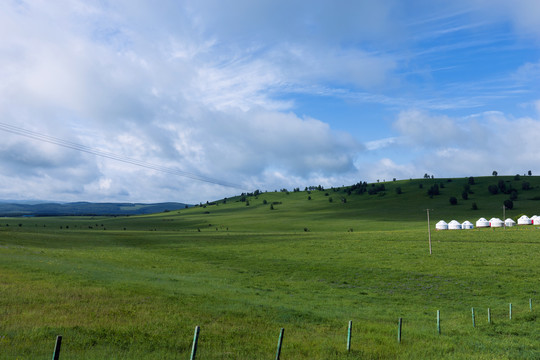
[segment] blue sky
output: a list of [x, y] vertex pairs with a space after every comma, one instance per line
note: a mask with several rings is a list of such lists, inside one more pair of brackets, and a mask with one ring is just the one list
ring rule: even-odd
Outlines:
[[178, 201], [194, 203], [230, 196], [246, 191], [303, 187], [311, 185], [338, 186], [364, 181], [418, 178], [427, 173], [439, 177], [473, 176], [538, 172], [540, 145], [540, 2], [530, 0], [408, 1], [159, 1], [80, 1], [30, 2], [10, 0], [0, 3], [0, 167], [0, 199], [46, 199], [64, 201]]

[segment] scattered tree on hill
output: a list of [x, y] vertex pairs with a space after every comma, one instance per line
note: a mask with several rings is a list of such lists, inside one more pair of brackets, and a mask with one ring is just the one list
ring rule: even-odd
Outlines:
[[420, 190], [421, 189], [423, 188], [423, 184], [421, 182], [419, 185]]
[[532, 171], [530, 170], [528, 170], [528, 175], [531, 176], [532, 176]]
[[498, 183], [498, 187], [500, 191], [500, 192], [505, 193], [506, 191], [506, 185], [504, 180], [499, 180]]
[[311, 196], [307, 196], [309, 197], [306, 199], [311, 200]]
[[402, 194], [402, 190], [401, 187], [397, 187], [396, 189], [396, 193], [399, 195], [400, 194]]
[[468, 200], [468, 192], [464, 190], [461, 195], [463, 200]]
[[468, 179], [468, 183], [469, 185], [473, 185], [475, 184], [475, 180], [474, 177], [470, 176]]
[[517, 200], [518, 196], [518, 192], [516, 190], [512, 190], [510, 194], [510, 200], [514, 201]]
[[530, 184], [529, 182], [524, 181], [522, 184], [522, 190], [529, 190], [531, 189]]
[[475, 201], [474, 203], [473, 201], [472, 206], [472, 210], [478, 210], [478, 207]]
[[494, 195], [498, 193], [499, 189], [497, 185], [489, 185], [488, 187], [488, 191], [492, 194]]
[[273, 204], [271, 204], [270, 209], [270, 210], [274, 210]]
[[497, 176], [498, 175], [497, 171], [493, 171], [492, 174], [493, 176]]
[[449, 198], [449, 201], [451, 205], [457, 205], [457, 201], [456, 197], [453, 196]]
[[428, 189], [427, 193], [430, 198], [433, 198], [433, 196], [440, 195], [439, 185], [435, 184], [431, 186], [430, 189]]
[[267, 200], [265, 199], [263, 199], [263, 205], [266, 205], [267, 204]]
[[507, 200], [504, 201], [504, 206], [508, 209], [513, 209], [513, 204], [512, 200], [507, 199]]
[[381, 192], [385, 191], [385, 185], [383, 184], [379, 184], [375, 186], [375, 184], [372, 184], [372, 187], [368, 190], [368, 194], [370, 195], [374, 195]]
[[332, 197], [329, 197], [329, 201], [330, 203], [334, 201], [333, 200]]
[[520, 175], [518, 174], [517, 174], [514, 176], [514, 180], [517, 181], [521, 180], [520, 179]]

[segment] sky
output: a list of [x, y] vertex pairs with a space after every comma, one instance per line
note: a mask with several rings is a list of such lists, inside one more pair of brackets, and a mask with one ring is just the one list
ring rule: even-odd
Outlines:
[[495, 170], [500, 174], [540, 173], [540, 4], [537, 0], [374, 1], [206, 0], [191, 1], [73, 0], [40, 1], [7, 0], [0, 2], [0, 199], [25, 200], [147, 202], [177, 201], [187, 203], [205, 202], [256, 190], [269, 191], [316, 185], [327, 187], [396, 179], [422, 178], [426, 173], [438, 177], [488, 176]]

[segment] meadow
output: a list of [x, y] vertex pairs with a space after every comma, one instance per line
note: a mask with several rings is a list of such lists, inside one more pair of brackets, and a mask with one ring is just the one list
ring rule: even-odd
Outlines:
[[[385, 195], [349, 195], [346, 189], [263, 193], [214, 202], [188, 209], [145, 216], [103, 217], [0, 218], [0, 359], [51, 359], [56, 334], [64, 336], [60, 359], [189, 359], [195, 325], [201, 327], [197, 359], [274, 359], [280, 328], [286, 329], [280, 359], [540, 359], [540, 330], [538, 324], [540, 265], [540, 231], [536, 226], [458, 231], [434, 231], [436, 219], [474, 221], [479, 217], [500, 216], [503, 195], [489, 195], [485, 189], [490, 178], [473, 187], [472, 199], [450, 206], [447, 195], [460, 190], [465, 179], [453, 179], [442, 189], [445, 194], [431, 199], [424, 194], [430, 179], [387, 183]], [[532, 176], [533, 189], [522, 195], [508, 216], [532, 215], [537, 203], [535, 193], [540, 191]], [[429, 255], [425, 208], [433, 209], [431, 221], [433, 254]], [[351, 352], [346, 351], [348, 320], [353, 322]], [[403, 318], [402, 343], [397, 342], [398, 318]], [[436, 330], [436, 311], [441, 313], [441, 335]], [[477, 326], [472, 327], [471, 310], [474, 306]], [[479, 210], [470, 209], [470, 201], [477, 201]], [[491, 309], [492, 324], [487, 323], [487, 308]], [[514, 311], [509, 320], [509, 303]], [[392, 190], [399, 185], [401, 194]]]

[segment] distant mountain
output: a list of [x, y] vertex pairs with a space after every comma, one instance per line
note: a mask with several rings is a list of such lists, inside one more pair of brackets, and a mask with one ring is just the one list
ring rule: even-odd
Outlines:
[[141, 203], [98, 203], [84, 202], [62, 203], [40, 203], [36, 201], [26, 203], [4, 202], [0, 201], [0, 216], [8, 217], [19, 216], [77, 216], [90, 215], [94, 216], [105, 215], [135, 215], [148, 214], [183, 209], [190, 206], [186, 204], [173, 202], [147, 204]]

